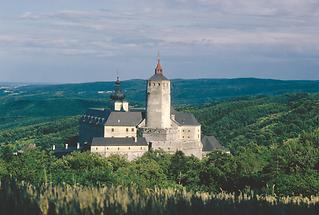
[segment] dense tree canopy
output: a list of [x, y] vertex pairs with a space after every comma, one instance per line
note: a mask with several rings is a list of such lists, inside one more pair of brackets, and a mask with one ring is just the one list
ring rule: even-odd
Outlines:
[[282, 96], [266, 97], [262, 96], [256, 97], [240, 98], [216, 103], [199, 108], [195, 107], [184, 107], [183, 110], [193, 112], [202, 124], [204, 133], [215, 135], [223, 145], [231, 149], [231, 155], [218, 151], [209, 154], [201, 160], [191, 156], [186, 156], [180, 151], [172, 155], [161, 151], [151, 151], [131, 163], [119, 156], [112, 156], [108, 158], [103, 158], [88, 152], [71, 154], [58, 159], [52, 155], [49, 149], [53, 144], [60, 145], [77, 135], [78, 129], [78, 117], [63, 118], [31, 125], [25, 125], [9, 129], [0, 130], [0, 177], [9, 177], [35, 184], [46, 183], [61, 183], [85, 185], [119, 185], [145, 187], [184, 187], [190, 190], [215, 192], [222, 190], [233, 192], [252, 190], [263, 193], [274, 193], [281, 195], [303, 194], [308, 195], [319, 193], [319, 95], [296, 94]]

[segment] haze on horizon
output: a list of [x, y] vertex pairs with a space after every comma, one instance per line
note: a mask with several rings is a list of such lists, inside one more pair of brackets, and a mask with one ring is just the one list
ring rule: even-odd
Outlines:
[[89, 82], [114, 80], [117, 70], [122, 79], [145, 79], [152, 75], [156, 62], [157, 50], [161, 52], [161, 60], [165, 75], [170, 78], [221, 78], [254, 77], [261, 78], [319, 80], [319, 1], [314, 0], [151, 0], [57, 0], [53, 1], [47, 0], [0, 0], [0, 82]]

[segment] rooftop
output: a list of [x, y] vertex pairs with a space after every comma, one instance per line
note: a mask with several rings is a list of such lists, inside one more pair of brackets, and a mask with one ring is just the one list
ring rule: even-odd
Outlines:
[[217, 139], [213, 136], [204, 136], [202, 137], [203, 151], [206, 152], [207, 152], [215, 150], [226, 150], [226, 148], [221, 145]]
[[105, 124], [105, 125], [110, 126], [136, 126], [143, 120], [142, 113], [140, 112], [111, 112]]
[[189, 125], [196, 126], [200, 125], [200, 124], [192, 113], [188, 113], [182, 112], [172, 111], [172, 114], [175, 115], [175, 121], [179, 123], [181, 125]]
[[137, 142], [135, 142], [133, 138], [113, 138], [95, 137], [97, 138], [93, 138], [92, 145], [90, 146], [148, 146], [148, 145], [145, 139], [141, 137], [137, 139]]

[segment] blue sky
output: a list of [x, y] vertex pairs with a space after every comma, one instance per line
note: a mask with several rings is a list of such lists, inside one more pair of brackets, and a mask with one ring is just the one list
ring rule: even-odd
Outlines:
[[4, 0], [0, 0], [0, 81], [29, 82], [85, 82], [113, 80], [118, 72], [122, 79], [149, 78], [154, 70], [158, 50], [160, 51], [164, 72], [169, 78], [226, 78], [249, 77], [284, 79], [302, 79], [319, 80], [319, 0], [147, 0]]

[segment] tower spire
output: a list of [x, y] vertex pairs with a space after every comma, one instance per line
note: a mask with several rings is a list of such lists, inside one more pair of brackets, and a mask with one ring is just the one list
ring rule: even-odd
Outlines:
[[163, 72], [162, 65], [161, 67], [160, 60], [160, 54], [158, 50], [157, 59], [157, 64], [155, 70], [155, 74], [162, 74]]

